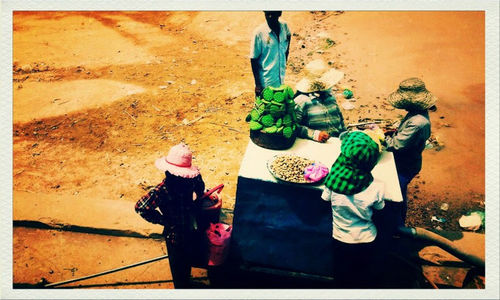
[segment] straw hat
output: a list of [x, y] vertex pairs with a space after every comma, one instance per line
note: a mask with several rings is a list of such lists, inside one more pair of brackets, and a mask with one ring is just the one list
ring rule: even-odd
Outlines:
[[181, 142], [180, 144], [173, 146], [170, 150], [167, 156], [159, 158], [155, 162], [155, 166], [160, 170], [164, 172], [167, 171], [174, 175], [179, 176], [185, 178], [194, 178], [200, 174], [198, 167], [192, 166], [192, 153], [188, 146]]
[[305, 68], [307, 73], [306, 72], [306, 77], [302, 78], [296, 85], [296, 90], [303, 92], [311, 92], [320, 91], [328, 89], [332, 87], [340, 81], [343, 77], [344, 73], [335, 69], [331, 68], [330, 69], [324, 61], [320, 59], [317, 59], [307, 64]]
[[341, 153], [332, 166], [331, 170], [325, 180], [325, 185], [334, 192], [347, 195], [351, 195], [356, 194], [364, 190], [372, 183], [373, 179], [371, 171], [377, 163], [380, 155], [378, 146], [368, 135], [360, 131], [347, 132], [341, 142]]
[[427, 90], [423, 81], [418, 78], [408, 78], [400, 83], [398, 90], [390, 94], [387, 99], [390, 104], [396, 108], [400, 109], [413, 110], [425, 110], [435, 105], [438, 98]]

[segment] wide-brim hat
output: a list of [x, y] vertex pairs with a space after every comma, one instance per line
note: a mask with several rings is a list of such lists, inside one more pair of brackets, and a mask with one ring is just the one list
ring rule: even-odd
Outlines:
[[306, 72], [306, 76], [303, 78], [296, 84], [295, 89], [302, 92], [313, 92], [325, 90], [332, 88], [336, 84], [344, 77], [344, 73], [333, 68], [329, 68], [323, 60], [319, 59], [310, 62], [305, 66]]
[[155, 166], [163, 172], [167, 171], [172, 174], [180, 177], [187, 178], [193, 178], [199, 175], [200, 173], [199, 169], [195, 166], [192, 165], [192, 153], [188, 146], [182, 143], [173, 146], [170, 150], [167, 156], [159, 158], [155, 161]]
[[363, 191], [372, 183], [373, 179], [371, 171], [377, 163], [379, 158], [379, 151], [378, 146], [369, 136], [362, 132], [348, 132], [342, 141], [341, 148], [341, 153], [332, 166], [330, 172], [325, 180], [325, 185], [334, 192], [347, 195], [352, 195]]
[[389, 95], [387, 99], [390, 104], [394, 107], [399, 109], [414, 110], [425, 110], [435, 105], [438, 98], [426, 89], [425, 84], [421, 79], [417, 78], [408, 78], [400, 83], [398, 89], [394, 92]]

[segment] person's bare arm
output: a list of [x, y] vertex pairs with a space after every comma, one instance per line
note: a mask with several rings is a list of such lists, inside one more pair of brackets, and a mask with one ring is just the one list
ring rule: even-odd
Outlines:
[[259, 67], [258, 59], [251, 59], [251, 64], [252, 72], [254, 77], [255, 85], [255, 92], [256, 96], [260, 96], [260, 95], [262, 92], [263, 88], [260, 83], [261, 82], [259, 72], [260, 65]]
[[288, 61], [289, 52], [291, 39], [291, 35], [287, 35], [288, 47], [287, 45], [286, 56], [286, 60]]

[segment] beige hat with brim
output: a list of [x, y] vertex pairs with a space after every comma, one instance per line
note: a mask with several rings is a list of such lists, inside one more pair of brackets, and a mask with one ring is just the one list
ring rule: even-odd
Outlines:
[[305, 68], [308, 74], [298, 82], [295, 88], [299, 91], [304, 92], [312, 92], [324, 90], [328, 89], [332, 87], [340, 81], [343, 77], [344, 73], [333, 68], [329, 69], [329, 67], [325, 64], [323, 60], [319, 59], [311, 62], [307, 64]]
[[427, 90], [423, 81], [418, 78], [410, 78], [403, 81], [399, 84], [399, 89], [389, 95], [387, 99], [390, 104], [394, 107], [399, 109], [412, 110], [425, 110], [435, 105], [437, 97]]

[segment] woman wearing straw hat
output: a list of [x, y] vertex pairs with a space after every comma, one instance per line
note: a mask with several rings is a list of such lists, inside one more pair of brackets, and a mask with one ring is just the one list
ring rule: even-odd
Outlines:
[[377, 249], [375, 242], [377, 235], [377, 229], [372, 220], [373, 209], [380, 210], [384, 208], [385, 183], [373, 178], [371, 171], [377, 163], [380, 154], [378, 145], [366, 134], [360, 131], [355, 131], [342, 134], [341, 153], [332, 166], [329, 174], [325, 180], [325, 188], [322, 195], [322, 199], [331, 202], [332, 212], [332, 229], [334, 257], [334, 277], [341, 288], [371, 287], [375, 285], [375, 270], [377, 258]]
[[135, 206], [136, 212], [147, 221], [156, 224], [164, 225], [164, 235], [169, 257], [169, 262], [175, 288], [186, 288], [190, 286], [191, 263], [190, 254], [194, 251], [195, 227], [195, 214], [196, 208], [194, 200], [200, 198], [204, 194], [205, 185], [198, 168], [192, 165], [192, 153], [186, 144], [181, 143], [172, 147], [167, 156], [157, 159], [155, 165], [159, 170], [165, 173], [165, 177], [162, 182], [140, 199]]
[[389, 95], [388, 101], [394, 108], [407, 110], [407, 114], [402, 120], [396, 132], [388, 132], [385, 141], [386, 150], [394, 153], [395, 161], [401, 190], [403, 198], [403, 205], [401, 213], [401, 217], [398, 225], [404, 226], [406, 218], [407, 204], [407, 186], [412, 179], [420, 172], [422, 165], [422, 153], [425, 147], [426, 142], [430, 136], [431, 132], [431, 125], [428, 112], [429, 109], [434, 109], [437, 98], [427, 90], [423, 81], [418, 78], [410, 78], [401, 82], [398, 89]]
[[326, 71], [328, 67], [322, 60], [314, 60], [306, 66], [307, 76], [297, 83], [296, 87], [297, 91], [296, 96], [294, 100], [296, 104], [295, 109], [298, 125], [298, 137], [314, 140], [318, 142], [326, 142], [330, 136], [338, 136], [346, 130], [343, 117], [335, 98], [331, 93], [331, 88], [343, 77], [343, 73], [333, 69]]

